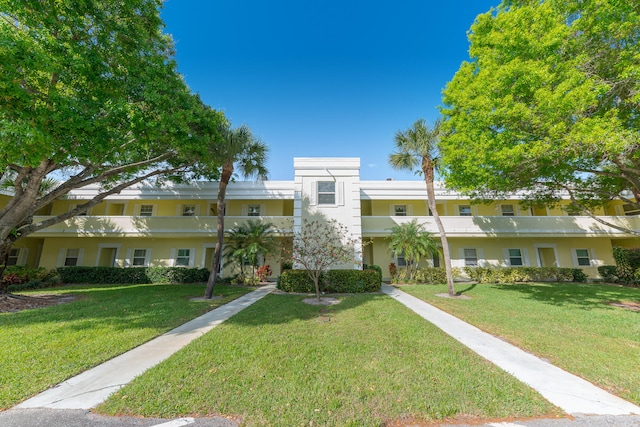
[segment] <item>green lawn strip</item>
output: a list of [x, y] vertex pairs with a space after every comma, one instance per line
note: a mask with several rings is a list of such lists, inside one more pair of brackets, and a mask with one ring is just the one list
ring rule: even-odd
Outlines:
[[242, 426], [292, 426], [296, 425], [375, 426], [395, 420], [420, 421], [449, 418], [477, 419], [540, 416], [557, 413], [555, 408], [532, 390], [453, 340], [397, 302], [383, 295], [357, 295], [341, 296], [342, 303], [329, 307], [310, 306], [301, 302], [303, 297], [290, 295], [269, 295], [241, 312], [133, 381], [96, 410], [106, 414], [132, 414], [152, 417], [173, 417], [183, 415], [223, 415], [242, 419]]
[[246, 293], [249, 289], [237, 287], [217, 287], [216, 294], [225, 296], [221, 299], [193, 301], [189, 299], [204, 295], [204, 285], [131, 285], [127, 286], [89, 285], [40, 290], [34, 293], [61, 294], [75, 295], [77, 299], [72, 302], [50, 307], [11, 313], [0, 313], [0, 408], [5, 409], [66, 379], [143, 343], [181, 324]]
[[443, 286], [422, 285], [402, 286], [400, 289], [434, 305], [488, 332], [505, 339], [523, 349], [548, 360], [552, 363], [636, 404], [640, 404], [640, 312], [613, 306], [609, 302], [640, 302], [640, 289], [601, 284], [583, 284], [563, 283], [557, 284], [457, 285], [457, 290], [470, 297], [469, 300], [440, 298], [435, 294], [447, 291]]

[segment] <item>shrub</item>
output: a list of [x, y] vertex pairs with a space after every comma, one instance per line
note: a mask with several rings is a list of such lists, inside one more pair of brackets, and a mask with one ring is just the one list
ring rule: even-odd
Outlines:
[[203, 282], [207, 281], [209, 273], [208, 269], [193, 269], [178, 267], [153, 267], [145, 268], [141, 267], [131, 268], [107, 267], [62, 267], [57, 269], [63, 283], [115, 284], [133, 284], [156, 283], [188, 283]]
[[277, 281], [277, 288], [286, 292], [300, 292], [304, 293], [315, 292], [315, 285], [305, 270], [292, 270], [284, 270]]
[[[427, 283], [431, 284], [440, 283], [440, 284], [447, 283], [446, 276], [446, 269], [443, 267], [428, 267], [426, 268], [419, 268], [415, 275], [415, 279], [416, 283]], [[454, 276], [457, 274], [454, 270]]]
[[635, 273], [640, 267], [640, 248], [631, 248], [613, 247], [613, 256], [616, 262], [615, 278], [616, 277], [615, 282], [627, 284], [632, 283], [637, 283], [640, 278], [635, 275]]
[[465, 272], [471, 279], [480, 283], [504, 283], [527, 282], [554, 282], [583, 282], [587, 280], [587, 276], [581, 269], [550, 267], [513, 267], [499, 268], [477, 267], [465, 267]]
[[363, 264], [363, 270], [373, 270], [378, 272], [379, 276], [379, 280], [382, 281], [382, 269], [380, 266], [376, 265], [369, 265], [365, 264], [364, 266]]
[[325, 291], [332, 293], [356, 293], [375, 292], [380, 290], [381, 282], [380, 273], [374, 269], [358, 270], [351, 269], [347, 270], [330, 270], [324, 275]]
[[395, 281], [398, 273], [396, 264], [392, 262], [393, 263], [390, 263], [388, 268], [392, 282]]
[[598, 271], [600, 275], [605, 282], [616, 283], [620, 280], [619, 279], [617, 275], [617, 266], [608, 265], [606, 266], [600, 266], [598, 267]]
[[260, 282], [263, 282], [267, 280], [267, 277], [271, 276], [272, 272], [270, 265], [263, 265], [258, 268], [256, 273], [258, 278]]
[[[35, 268], [23, 266], [11, 266], [6, 268], [5, 273], [0, 284], [0, 288], [5, 289], [10, 292], [13, 292], [25, 289], [31, 289], [50, 286], [59, 283], [60, 280], [56, 271], [43, 268]], [[27, 283], [29, 286], [25, 287]]]
[[[321, 292], [334, 293], [355, 293], [374, 292], [379, 291], [381, 286], [380, 273], [374, 269], [368, 269], [366, 270], [330, 270], [322, 274], [320, 280], [321, 288]], [[315, 292], [315, 287], [313, 282], [305, 270], [287, 270], [282, 272], [277, 284], [277, 288], [286, 292], [312, 293]]]

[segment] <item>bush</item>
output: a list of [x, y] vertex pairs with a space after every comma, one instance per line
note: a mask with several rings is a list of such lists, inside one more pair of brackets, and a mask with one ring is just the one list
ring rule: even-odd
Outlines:
[[331, 293], [355, 293], [376, 292], [380, 290], [381, 284], [381, 272], [375, 269], [357, 270], [351, 269], [349, 270], [330, 270], [324, 275], [325, 283], [325, 291]]
[[[447, 283], [446, 274], [446, 269], [443, 267], [429, 267], [425, 268], [420, 268], [416, 271], [415, 278], [415, 283], [442, 284]], [[460, 276], [460, 270], [456, 268], [452, 268], [453, 277]]]
[[605, 266], [602, 266], [598, 267], [598, 271], [600, 275], [605, 282], [616, 283], [620, 280], [619, 279], [617, 273], [617, 266], [614, 266], [609, 265]]
[[631, 248], [613, 247], [613, 256], [616, 262], [615, 274], [607, 276], [612, 279], [615, 275], [615, 280], [610, 280], [616, 283], [631, 284], [639, 283], [640, 275], [636, 276], [636, 272], [640, 267], [640, 248]]
[[376, 265], [369, 265], [365, 264], [364, 266], [363, 264], [363, 270], [373, 270], [378, 272], [380, 283], [382, 280], [382, 269], [380, 266]]
[[527, 282], [585, 282], [587, 278], [586, 274], [579, 268], [538, 267], [514, 267], [498, 268], [476, 267], [465, 267], [465, 272], [471, 279], [480, 283], [504, 283]]
[[[286, 292], [299, 292], [304, 293], [315, 292], [315, 286], [308, 274], [306, 270], [292, 270], [284, 270], [278, 279], [277, 284], [277, 288]], [[319, 282], [322, 283], [322, 275]]]
[[[381, 273], [374, 269], [368, 269], [366, 270], [330, 270], [321, 275], [319, 284], [321, 292], [332, 293], [354, 293], [375, 292], [380, 290], [381, 283], [380, 276]], [[315, 286], [308, 274], [306, 270], [287, 270], [283, 271], [277, 282], [277, 288], [286, 292], [311, 293], [315, 293]]]
[[63, 283], [111, 284], [135, 284], [158, 283], [189, 283], [206, 282], [209, 275], [208, 269], [193, 269], [178, 267], [121, 268], [117, 267], [62, 267], [57, 269]]
[[50, 286], [61, 282], [56, 270], [50, 270], [43, 268], [35, 268], [23, 266], [11, 266], [6, 268], [0, 286], [0, 288], [5, 289], [9, 292], [13, 292], [26, 289], [32, 289]]

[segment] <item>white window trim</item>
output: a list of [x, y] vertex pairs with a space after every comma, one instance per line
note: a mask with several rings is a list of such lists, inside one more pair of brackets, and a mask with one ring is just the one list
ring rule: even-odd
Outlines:
[[[580, 268], [585, 267], [593, 267], [598, 265], [597, 259], [595, 259], [595, 248], [578, 247], [580, 248], [572, 248], [571, 251], [572, 259], [574, 267]], [[589, 265], [579, 265], [578, 259], [577, 250], [586, 250], [588, 255]], [[582, 258], [584, 257], [579, 257]]]
[[[476, 247], [464, 247], [459, 249], [459, 261], [460, 267], [466, 267], [465, 249], [474, 249], [476, 252], [477, 263], [477, 267], [483, 267], [485, 266], [483, 249]], [[473, 267], [472, 265], [468, 267]]]
[[140, 216], [141, 206], [145, 205], [150, 206], [152, 206], [152, 215], [150, 216], [157, 216], [157, 209], [158, 205], [157, 204], [145, 203], [142, 203], [134, 205], [134, 215], [132, 216]]
[[65, 266], [67, 251], [69, 249], [78, 249], [78, 254], [76, 266], [82, 266], [83, 257], [84, 253], [84, 248], [60, 248], [57, 262], [57, 266], [59, 267], [63, 267]]
[[475, 206], [468, 203], [464, 203], [466, 204], [458, 204], [454, 205], [454, 211], [456, 216], [468, 216], [466, 215], [461, 215], [460, 212], [460, 208], [464, 206], [469, 206], [471, 214], [470, 216], [477, 216], [476, 208]]
[[[127, 249], [125, 263], [125, 267], [149, 267], [151, 254], [151, 248], [141, 248], [137, 247], [135, 248], [131, 248]], [[133, 263], [133, 259], [134, 251], [136, 250], [145, 250], [145, 262], [143, 266], [134, 266]]]
[[[310, 181], [310, 190], [309, 205], [327, 208], [341, 206], [345, 205], [344, 194], [344, 182], [340, 181], [333, 181], [324, 179], [322, 180], [314, 181]], [[318, 204], [318, 182], [335, 182], [335, 204]]]
[[520, 250], [520, 252], [522, 260], [522, 267], [526, 267], [530, 266], [528, 251], [526, 248], [513, 247], [509, 247], [509, 248], [504, 248], [503, 253], [504, 251], [504, 255], [505, 263], [508, 267], [520, 267], [518, 266], [512, 266], [510, 261], [511, 257], [509, 253], [509, 249], [516, 249]]
[[[194, 266], [195, 254], [196, 248], [185, 248], [181, 247], [179, 248], [172, 248], [170, 252], [170, 263], [169, 263], [171, 267], [176, 267], [193, 268]], [[185, 250], [183, 249], [189, 250], [189, 258], [188, 265], [185, 266], [181, 265], [177, 265], [177, 261], [178, 253], [180, 249]]]

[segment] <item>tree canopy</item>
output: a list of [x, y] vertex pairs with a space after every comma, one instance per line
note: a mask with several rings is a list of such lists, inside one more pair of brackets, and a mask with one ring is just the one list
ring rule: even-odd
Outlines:
[[[164, 33], [160, 14], [161, 0], [46, 2], [34, 0], [0, 0], [0, 175], [11, 182], [13, 197], [0, 212], [0, 259], [14, 241], [33, 232], [69, 218], [100, 202], [108, 195], [152, 177], [189, 178], [206, 176], [215, 177], [220, 163], [213, 148], [220, 142], [219, 127], [227, 121], [224, 116], [203, 104], [197, 95], [192, 94], [176, 69], [171, 38]], [[97, 183], [102, 184], [102, 191], [93, 199], [64, 214], [38, 222], [32, 220], [39, 210], [76, 188]], [[57, 182], [45, 190], [41, 183], [52, 178]]]
[[570, 195], [577, 210], [587, 213], [615, 198], [640, 207], [640, 154], [638, 150], [640, 121], [640, 2], [609, 0], [506, 0], [497, 8], [478, 16], [469, 33], [471, 61], [463, 63], [444, 91], [445, 136], [441, 142], [447, 184], [478, 199], [493, 198], [520, 190], [526, 190], [530, 201], [539, 204], [557, 202], [562, 193]]
[[394, 225], [390, 230], [392, 234], [387, 238], [389, 250], [399, 255], [403, 255], [406, 262], [406, 276], [409, 280], [413, 279], [415, 273], [418, 265], [422, 258], [438, 252], [438, 246], [431, 233], [425, 230], [424, 225], [418, 222], [416, 217], [411, 222], [407, 222]]

